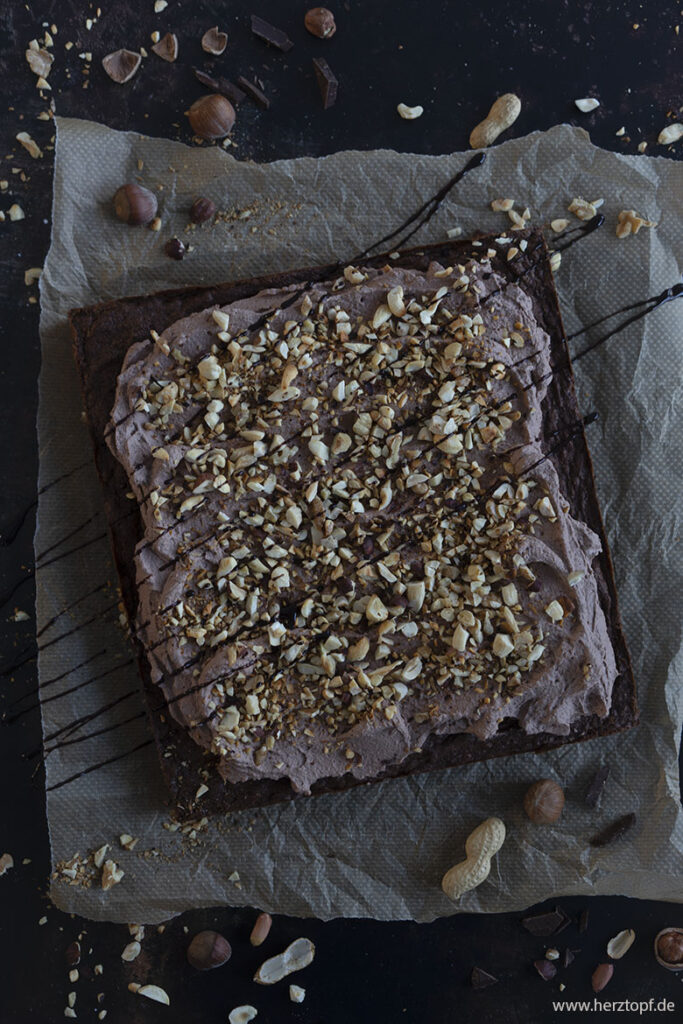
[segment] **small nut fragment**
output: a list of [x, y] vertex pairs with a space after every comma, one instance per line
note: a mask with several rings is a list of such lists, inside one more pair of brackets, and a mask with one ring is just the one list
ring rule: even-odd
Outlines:
[[495, 212], [507, 212], [513, 209], [514, 204], [514, 200], [509, 198], [499, 198], [491, 201], [491, 209]]
[[125, 223], [132, 225], [146, 224], [153, 220], [157, 212], [157, 200], [155, 194], [149, 190], [134, 183], [129, 183], [120, 187], [114, 195], [114, 208], [117, 218]]
[[317, 7], [308, 10], [304, 18], [304, 24], [306, 29], [313, 35], [320, 39], [330, 38], [336, 32], [336, 25], [333, 13], [328, 9], [324, 7]]
[[205, 197], [198, 197], [194, 202], [190, 210], [190, 218], [193, 223], [198, 224], [206, 222], [214, 216], [216, 212], [216, 206], [211, 200]]
[[6, 873], [9, 870], [14, 867], [14, 861], [12, 855], [8, 853], [4, 853], [0, 858], [0, 877]]
[[303, 1003], [306, 994], [306, 990], [296, 985], [289, 985], [289, 997], [291, 1002], [298, 1003]]
[[230, 944], [221, 934], [211, 930], [206, 930], [196, 934], [188, 946], [186, 956], [191, 966], [198, 970], [209, 970], [223, 965], [229, 960], [232, 952]]
[[654, 945], [655, 957], [660, 965], [674, 971], [683, 970], [683, 928], [667, 927], [659, 932], [655, 939]]
[[618, 238], [622, 238], [626, 237], [630, 234], [636, 235], [641, 227], [651, 227], [655, 226], [655, 222], [649, 221], [637, 214], [635, 210], [621, 210], [618, 215], [616, 229], [616, 234]]
[[476, 149], [488, 147], [497, 139], [499, 135], [515, 122], [521, 111], [521, 100], [514, 94], [508, 93], [500, 96], [493, 104], [485, 119], [476, 126], [470, 134], [469, 143], [471, 148]]
[[118, 867], [114, 861], [110, 860], [106, 860], [103, 865], [101, 884], [103, 890], [108, 891], [121, 881], [124, 876], [124, 871]]
[[581, 197], [575, 197], [568, 207], [568, 211], [575, 214], [579, 219], [586, 221], [590, 220], [596, 216], [597, 210], [603, 203], [602, 199], [592, 201], [588, 201]]
[[424, 112], [424, 108], [420, 105], [418, 105], [411, 107], [403, 103], [399, 103], [397, 106], [397, 111], [402, 119], [410, 120], [419, 118]]
[[126, 945], [121, 955], [121, 959], [125, 962], [132, 962], [138, 957], [141, 951], [141, 945], [139, 941], [132, 941]]
[[33, 159], [41, 158], [43, 154], [40, 148], [30, 135], [26, 132], [19, 132], [16, 136], [16, 138], [27, 151]]
[[218, 30], [217, 26], [206, 31], [202, 37], [201, 42], [202, 49], [206, 52], [217, 56], [222, 54], [227, 46], [228, 38], [227, 33]]
[[550, 779], [541, 779], [532, 785], [527, 791], [524, 798], [524, 809], [529, 819], [536, 824], [548, 824], [556, 822], [561, 816], [565, 801], [564, 792], [557, 782]]
[[234, 1008], [230, 1013], [228, 1018], [229, 1024], [247, 1024], [256, 1018], [258, 1011], [252, 1006], [247, 1004]]
[[608, 963], [603, 963], [598, 966], [593, 973], [591, 982], [593, 991], [596, 993], [602, 991], [612, 978], [614, 971], [613, 965]]
[[42, 272], [42, 268], [34, 267], [32, 268], [28, 268], [24, 273], [24, 281], [26, 286], [30, 286], [40, 279]]
[[163, 60], [169, 62], [173, 62], [177, 59], [178, 53], [178, 41], [176, 35], [172, 33], [166, 33], [161, 39], [152, 46], [152, 51]]
[[606, 949], [608, 956], [612, 959], [621, 959], [631, 947], [635, 939], [635, 931], [631, 929], [621, 931], [615, 936], [608, 941]]
[[211, 140], [225, 137], [231, 130], [235, 122], [236, 114], [234, 107], [226, 98], [218, 94], [208, 94], [194, 102], [187, 113], [191, 127], [194, 133], [202, 138]]
[[556, 233], [560, 233], [568, 227], [569, 223], [567, 219], [562, 218], [558, 218], [551, 221], [550, 224], [551, 229]]
[[676, 142], [683, 137], [683, 124], [679, 123], [673, 123], [662, 129], [658, 136], [657, 141], [659, 145], [668, 145]]
[[315, 954], [315, 946], [308, 938], [297, 938], [281, 953], [265, 961], [260, 967], [254, 976], [254, 981], [260, 984], [273, 984], [290, 974], [306, 967], [313, 961]]
[[442, 889], [449, 899], [454, 900], [484, 882], [490, 872], [492, 858], [502, 846], [505, 839], [506, 832], [504, 823], [495, 816], [487, 819], [474, 829], [465, 842], [466, 858], [447, 871], [442, 880]]
[[165, 990], [156, 985], [148, 984], [140, 986], [136, 983], [130, 983], [128, 987], [137, 994], [145, 997], [149, 999], [166, 1005], [170, 1005], [170, 1000], [168, 995]]
[[264, 912], [259, 914], [253, 927], [250, 937], [250, 942], [252, 946], [256, 947], [261, 945], [267, 937], [270, 931], [272, 924], [272, 919], [270, 915]]
[[581, 98], [574, 100], [575, 104], [580, 111], [584, 113], [589, 113], [601, 105], [598, 100], [594, 98]]
[[118, 84], [122, 84], [130, 80], [136, 73], [140, 66], [142, 58], [140, 54], [126, 49], [120, 49], [105, 56], [102, 60], [102, 65], [106, 73], [112, 80]]
[[17, 221], [25, 219], [25, 214], [23, 210], [19, 204], [15, 203], [9, 207], [8, 214], [11, 221]]
[[29, 47], [25, 52], [25, 57], [32, 72], [37, 76], [46, 80], [49, 75], [54, 58], [47, 50], [41, 48], [33, 49]]

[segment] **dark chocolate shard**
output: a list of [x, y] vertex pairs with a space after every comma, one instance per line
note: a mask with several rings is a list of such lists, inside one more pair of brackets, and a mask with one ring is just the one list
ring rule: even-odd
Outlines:
[[557, 933], [567, 926], [570, 920], [567, 914], [560, 908], [556, 906], [555, 910], [523, 918], [522, 923], [526, 930], [532, 934], [541, 937], [547, 937]]
[[251, 15], [251, 30], [254, 35], [283, 52], [287, 52], [292, 49], [294, 45], [285, 32], [273, 26], [260, 17], [255, 15]]
[[610, 767], [605, 765], [598, 769], [593, 775], [585, 793], [584, 800], [585, 804], [591, 808], [595, 808], [599, 801], [610, 772]]
[[245, 93], [236, 85], [229, 80], [221, 76], [214, 77], [198, 69], [193, 69], [195, 76], [200, 83], [214, 92], [221, 94], [236, 106], [243, 102], [246, 97]]
[[596, 847], [603, 847], [621, 838], [632, 829], [636, 822], [636, 814], [632, 812], [618, 819], [591, 838], [590, 845]]
[[471, 984], [474, 989], [483, 989], [498, 983], [499, 979], [482, 969], [475, 966], [472, 970], [470, 978]]
[[580, 935], [586, 932], [588, 927], [589, 921], [589, 909], [587, 908], [580, 912], [578, 920], [578, 931]]
[[535, 961], [534, 962], [534, 966], [543, 980], [548, 981], [555, 977], [557, 969], [554, 963], [545, 959], [540, 959]]
[[335, 103], [338, 91], [338, 81], [326, 60], [323, 58], [314, 58], [313, 63], [317, 81], [319, 86], [323, 102], [324, 109], [327, 109]]
[[569, 966], [575, 959], [575, 952], [567, 947], [564, 951], [562, 963], [565, 968]]
[[264, 109], [270, 108], [270, 101], [263, 91], [259, 87], [242, 76], [238, 76], [238, 85], [245, 91], [243, 92], [256, 102], [260, 106]]

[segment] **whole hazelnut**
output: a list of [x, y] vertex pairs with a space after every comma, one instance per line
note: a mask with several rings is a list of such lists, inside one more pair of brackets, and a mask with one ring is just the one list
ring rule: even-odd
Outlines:
[[165, 245], [165, 251], [167, 256], [178, 261], [182, 260], [186, 250], [184, 243], [176, 237], [175, 237], [168, 240]]
[[309, 10], [306, 14], [304, 20], [305, 28], [312, 34], [317, 37], [322, 39], [331, 37], [336, 32], [336, 26], [333, 13], [329, 9], [322, 7], [317, 7]]
[[234, 124], [236, 116], [235, 110], [231, 103], [224, 97], [218, 94], [208, 94], [194, 102], [187, 113], [193, 133], [205, 139], [218, 139], [228, 135]]
[[137, 184], [129, 183], [120, 187], [114, 195], [114, 208], [117, 218], [125, 223], [132, 225], [146, 224], [152, 221], [157, 212], [157, 198], [153, 192]]
[[659, 963], [671, 970], [683, 970], [683, 929], [675, 928], [667, 928], [659, 932], [655, 940], [655, 954]]
[[203, 223], [213, 217], [216, 211], [216, 206], [211, 200], [205, 197], [199, 197], [194, 202], [190, 211], [190, 218], [193, 223], [198, 224]]
[[223, 965], [229, 960], [232, 952], [229, 942], [220, 934], [211, 930], [206, 930], [195, 935], [187, 949], [187, 959], [191, 966], [198, 970], [209, 970]]
[[547, 824], [556, 822], [561, 816], [565, 801], [564, 793], [561, 787], [554, 781], [550, 779], [541, 779], [532, 785], [527, 791], [524, 798], [524, 810], [531, 821], [538, 824]]

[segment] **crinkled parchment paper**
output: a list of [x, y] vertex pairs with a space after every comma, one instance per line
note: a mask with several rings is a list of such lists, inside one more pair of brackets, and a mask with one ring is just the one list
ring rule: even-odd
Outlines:
[[[141, 750], [47, 794], [53, 863], [109, 843], [126, 876], [110, 893], [55, 881], [50, 895], [61, 908], [95, 918], [155, 922], [190, 907], [245, 904], [294, 915], [351, 916], [424, 921], [461, 910], [491, 912], [519, 909], [554, 894], [605, 893], [683, 901], [683, 829], [676, 754], [683, 712], [680, 595], [683, 589], [676, 547], [681, 527], [681, 307], [671, 302], [576, 364], [581, 408], [601, 413], [589, 436], [639, 692], [642, 724], [627, 735], [572, 745], [551, 753], [498, 760], [238, 814], [200, 829], [194, 841], [162, 828], [169, 818], [153, 746]], [[52, 242], [41, 283], [40, 487], [84, 462], [90, 451], [66, 321], [69, 307], [189, 283], [209, 283], [331, 261], [357, 251], [398, 224], [465, 163], [466, 155], [424, 156], [391, 152], [351, 152], [258, 165], [239, 162], [217, 148], [201, 150], [79, 121], [58, 119]], [[583, 131], [563, 126], [495, 147], [483, 167], [468, 174], [416, 241], [441, 241], [452, 227], [503, 232], [508, 220], [488, 208], [491, 198], [508, 196], [531, 209], [534, 224], [564, 215], [571, 197], [604, 198], [605, 227], [566, 253], [557, 280], [568, 330], [660, 290], [680, 278], [675, 245], [680, 242], [683, 165], [661, 158], [619, 156], [594, 148]], [[48, 786], [135, 747], [148, 737], [136, 672], [114, 611], [98, 616], [117, 596], [95, 588], [115, 576], [106, 539], [101, 538], [37, 572], [38, 626], [88, 593], [41, 636], [40, 675], [46, 736], [91, 713], [96, 716], [70, 739], [131, 719], [127, 724], [54, 752], [47, 757]], [[35, 544], [39, 554], [61, 541], [44, 562], [98, 536], [104, 529], [100, 488], [93, 468], [87, 466], [41, 494]], [[495, 813], [508, 825], [508, 838], [487, 882], [453, 906], [440, 891], [440, 877], [463, 853], [463, 840], [475, 824]], [[110, 200], [118, 185], [133, 178], [160, 191], [161, 232], [125, 228], [111, 218]], [[194, 251], [180, 264], [163, 256], [163, 242], [186, 229], [188, 207], [198, 194], [211, 196], [221, 210], [251, 211], [250, 216], [193, 233]], [[568, 790], [566, 813], [554, 827], [532, 827], [524, 818], [520, 800], [527, 784], [541, 776], [557, 777]], [[635, 809], [639, 826], [629, 838], [603, 849], [589, 848], [588, 839], [600, 826]], [[613, 769], [599, 810], [590, 813], [581, 802], [586, 780], [602, 761]], [[616, 214], [632, 207], [659, 225], [622, 241], [614, 236]], [[134, 851], [121, 850], [116, 837], [124, 832], [140, 838]], [[68, 540], [62, 538], [91, 517], [92, 521]], [[84, 623], [71, 635], [47, 646], [47, 642]]]

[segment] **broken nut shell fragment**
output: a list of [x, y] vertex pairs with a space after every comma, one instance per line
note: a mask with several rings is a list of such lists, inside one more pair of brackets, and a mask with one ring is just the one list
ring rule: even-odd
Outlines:
[[112, 80], [118, 84], [122, 84], [130, 80], [136, 73], [140, 66], [142, 58], [140, 54], [126, 49], [120, 49], [105, 56], [102, 60], [102, 65], [105, 72]]
[[672, 971], [683, 971], [683, 928], [667, 927], [658, 933], [654, 942], [655, 957], [660, 965]]
[[177, 59], [178, 53], [178, 41], [176, 35], [171, 33], [166, 33], [159, 41], [152, 46], [152, 51], [162, 59], [168, 62], [173, 62]]
[[274, 984], [290, 974], [304, 968], [312, 963], [315, 955], [315, 945], [308, 939], [303, 937], [295, 940], [281, 953], [265, 961], [260, 967], [254, 976], [254, 980], [259, 984], [269, 985]]
[[206, 31], [202, 37], [201, 42], [202, 49], [206, 52], [217, 56], [221, 55], [226, 48], [228, 40], [227, 33], [219, 31], [217, 26]]

